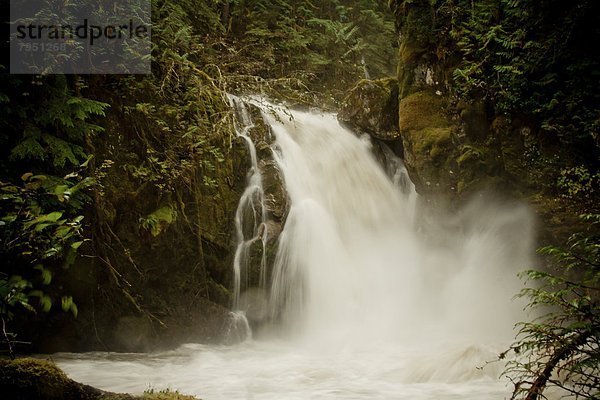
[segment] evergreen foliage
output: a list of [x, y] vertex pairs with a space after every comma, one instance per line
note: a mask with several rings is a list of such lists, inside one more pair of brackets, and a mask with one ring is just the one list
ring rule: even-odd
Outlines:
[[267, 80], [289, 78], [288, 84], [301, 82], [300, 87], [328, 94], [328, 99], [335, 103], [340, 95], [355, 82], [366, 75], [374, 79], [392, 75], [396, 65], [396, 56], [393, 48], [396, 40], [393, 21], [384, 3], [376, 0], [349, 1], [345, 0], [327, 0], [316, 3], [306, 0], [294, 2], [279, 0], [242, 0], [230, 4], [230, 18], [227, 38], [231, 47], [229, 51], [235, 54], [232, 66], [235, 74], [255, 75]]
[[596, 90], [600, 72], [600, 51], [595, 44], [600, 40], [600, 30], [597, 19], [600, 9], [596, 1], [582, 0], [568, 2], [549, 0], [541, 1], [521, 0], [478, 1], [469, 6], [467, 2], [448, 2], [444, 11], [450, 14], [453, 28], [450, 33], [463, 60], [453, 72], [459, 93], [470, 97], [477, 96], [491, 100], [499, 113], [517, 111], [537, 117], [544, 131], [558, 135], [565, 141], [589, 140], [590, 136], [598, 142], [600, 96]]
[[553, 267], [547, 272], [531, 270], [522, 273], [532, 283], [519, 294], [528, 299], [530, 308], [539, 311], [542, 315], [532, 321], [519, 323], [519, 336], [511, 348], [517, 356], [504, 373], [513, 381], [515, 388], [512, 398], [532, 400], [545, 398], [543, 394], [547, 387], [553, 386], [562, 389], [564, 397], [595, 399], [600, 395], [600, 239], [597, 234], [600, 215], [583, 215], [590, 228], [588, 232], [573, 235], [568, 241], [566, 248], [551, 246], [540, 248], [539, 253], [549, 257]]
[[[190, 222], [182, 198], [190, 191], [198, 201], [209, 193], [218, 202], [217, 177], [225, 167], [225, 153], [231, 148], [234, 134], [226, 90], [248, 91], [265, 90], [277, 97], [296, 97], [305, 103], [309, 89], [328, 87], [322, 91], [341, 91], [367, 72], [375, 77], [389, 74], [395, 63], [390, 44], [394, 39], [393, 25], [384, 4], [373, 0], [351, 1], [331, 0], [322, 2], [271, 0], [164, 1], [152, 0], [152, 76], [89, 77], [52, 75], [48, 76], [1, 76], [0, 145], [0, 224], [2, 268], [0, 278], [1, 314], [5, 323], [14, 318], [24, 320], [23, 310], [49, 311], [56, 303], [77, 316], [76, 300], [60, 290], [63, 267], [72, 264], [81, 244], [93, 235], [92, 255], [101, 257], [108, 265], [109, 275], [138, 312], [144, 308], [127, 279], [132, 279], [125, 271], [116, 271], [110, 260], [119, 257], [112, 246], [103, 244], [118, 240], [124, 257], [139, 272], [128, 250], [108, 225], [111, 215], [105, 215], [106, 197], [127, 189], [115, 187], [114, 174], [125, 174], [124, 182], [134, 182], [132, 191], [155, 195], [158, 202], [153, 208], [136, 210], [141, 237], [144, 231], [156, 238], [177, 221], [187, 221], [202, 247], [201, 228]], [[115, 139], [114, 145], [97, 149], [97, 135], [107, 135]], [[9, 344], [15, 338], [7, 331], [5, 341]], [[57, 11], [45, 8], [43, 12], [52, 14]], [[116, 117], [122, 126], [113, 125]], [[127, 146], [116, 147], [122, 140]]]
[[[14, 335], [7, 331], [6, 324], [23, 310], [49, 312], [58, 297], [63, 311], [71, 311], [76, 318], [78, 309], [71, 296], [62, 292], [52, 283], [56, 275], [73, 263], [78, 250], [84, 241], [83, 232], [84, 209], [90, 199], [85, 190], [95, 182], [85, 171], [91, 157], [84, 152], [85, 140], [103, 129], [91, 121], [96, 117], [103, 116], [107, 104], [75, 95], [64, 76], [48, 77], [18, 77], [3, 75], [1, 99], [4, 104], [0, 116], [1, 131], [0, 146], [4, 153], [0, 161], [3, 171], [0, 175], [0, 255], [3, 261], [0, 276], [0, 315], [3, 325], [3, 339], [12, 357]], [[82, 82], [76, 81], [77, 88], [81, 88]]]
[[515, 117], [527, 121], [538, 130], [543, 140], [557, 140], [572, 153], [572, 158], [561, 166], [572, 167], [583, 164], [596, 170], [600, 147], [598, 111], [600, 107], [600, 97], [597, 88], [600, 71], [600, 49], [595, 45], [600, 39], [600, 3], [592, 0], [579, 0], [566, 2], [558, 0], [484, 0], [480, 1], [458, 0], [390, 0], [390, 5], [396, 16], [399, 29], [411, 51], [405, 50], [403, 62], [429, 65], [442, 75], [437, 77], [440, 87], [461, 99], [483, 101], [494, 114]]

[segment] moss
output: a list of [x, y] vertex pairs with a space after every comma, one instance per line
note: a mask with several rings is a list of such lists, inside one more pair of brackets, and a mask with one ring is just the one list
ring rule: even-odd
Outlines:
[[232, 295], [231, 291], [224, 286], [211, 280], [206, 283], [208, 284], [209, 298], [214, 302], [221, 305], [225, 306], [229, 306], [231, 303]]
[[441, 193], [449, 193], [455, 188], [457, 176], [456, 160], [458, 156], [458, 150], [453, 141], [453, 133], [457, 128], [448, 118], [445, 113], [447, 100], [429, 91], [422, 91], [411, 94], [400, 101], [399, 112], [399, 126], [404, 149], [405, 163], [415, 182], [418, 191], [423, 194], [435, 191]]
[[451, 128], [426, 128], [421, 130], [412, 138], [413, 142], [413, 149], [420, 154], [428, 154], [431, 159], [435, 159], [438, 158], [447, 152], [448, 147], [451, 143], [451, 135], [452, 131]]
[[400, 61], [405, 64], [413, 64], [417, 62], [424, 52], [424, 48], [415, 42], [404, 41], [400, 46], [399, 53]]
[[458, 157], [457, 162], [459, 166], [465, 166], [473, 163], [478, 162], [484, 159], [484, 155], [486, 151], [485, 149], [477, 148], [470, 146], [465, 146], [461, 155]]
[[415, 42], [403, 41], [400, 46], [399, 55], [401, 64], [398, 70], [399, 96], [403, 98], [411, 94], [415, 89], [415, 70], [425, 51], [424, 48]]
[[55, 364], [49, 361], [27, 358], [9, 361], [7, 360], [0, 360], [0, 393], [7, 398], [19, 400], [40, 399], [96, 399], [103, 393], [99, 390], [88, 386], [82, 385], [69, 379], [64, 372], [59, 369]]
[[13, 360], [0, 360], [0, 392], [4, 398], [15, 400], [137, 400], [195, 400], [195, 397], [181, 394], [176, 391], [150, 391], [141, 396], [134, 396], [127, 394], [120, 394], [107, 392], [73, 381], [51, 361], [29, 358]]
[[400, 131], [403, 132], [418, 130], [428, 128], [446, 128], [451, 126], [443, 112], [446, 105], [445, 99], [428, 91], [423, 91], [415, 93], [404, 98], [400, 102]]
[[443, 162], [444, 156], [452, 156], [455, 149], [452, 145], [452, 127], [443, 113], [445, 102], [442, 98], [429, 92], [417, 92], [401, 100], [400, 105], [400, 129], [405, 147], [411, 154], [407, 158], [417, 164], [434, 161], [439, 161]]
[[3, 379], [10, 375], [14, 378], [13, 382], [19, 385], [24, 384], [28, 384], [31, 382], [37, 382], [41, 379], [45, 380], [49, 388], [58, 388], [64, 385], [68, 378], [55, 364], [50, 361], [33, 359], [29, 358], [24, 358], [11, 361], [3, 360], [0, 361], [0, 366], [4, 374]]

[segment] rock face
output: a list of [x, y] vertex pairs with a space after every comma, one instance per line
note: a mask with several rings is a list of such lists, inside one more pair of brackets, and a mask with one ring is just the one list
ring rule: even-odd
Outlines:
[[452, 140], [452, 126], [443, 113], [443, 99], [430, 92], [417, 92], [402, 99], [399, 106], [400, 124], [400, 129], [404, 150], [404, 158], [407, 168], [413, 171], [418, 171], [418, 179], [415, 179], [417, 187], [423, 192], [432, 185], [444, 190], [453, 190], [453, 176], [456, 166], [452, 156], [455, 150]]
[[489, 138], [485, 115], [478, 114], [479, 105], [465, 105], [466, 111], [457, 116], [446, 98], [430, 89], [413, 93], [401, 99], [399, 108], [400, 122], [400, 129], [404, 150], [404, 159], [420, 194], [430, 195], [431, 199], [455, 201], [462, 199], [480, 190], [500, 188], [505, 189], [511, 180], [504, 173], [504, 168], [499, 155], [497, 143]]
[[[557, 190], [556, 183], [561, 180], [554, 161], [561, 160], [562, 165], [569, 165], [575, 157], [565, 149], [531, 117], [514, 113], [511, 117], [495, 114], [493, 100], [478, 98], [476, 93], [472, 99], [457, 101], [454, 95], [454, 73], [461, 60], [449, 31], [450, 27], [441, 22], [435, 7], [428, 0], [390, 0], [390, 5], [396, 17], [396, 26], [399, 36], [398, 90], [399, 96], [399, 130], [403, 146], [404, 160], [411, 177], [424, 200], [435, 203], [441, 199], [445, 203], [457, 204], [467, 197], [484, 190], [504, 193], [511, 197], [526, 198], [532, 205], [547, 229], [541, 233], [543, 242], [563, 242], [570, 233], [579, 230], [576, 215], [583, 209], [598, 208], [574, 199], [568, 199]], [[381, 104], [389, 104], [384, 99]]]
[[338, 119], [340, 123], [355, 132], [361, 134], [368, 134], [378, 139], [386, 141], [391, 141], [399, 138], [397, 113], [398, 107], [398, 84], [395, 79], [388, 78], [377, 80], [360, 80], [353, 89], [348, 93], [338, 114]]

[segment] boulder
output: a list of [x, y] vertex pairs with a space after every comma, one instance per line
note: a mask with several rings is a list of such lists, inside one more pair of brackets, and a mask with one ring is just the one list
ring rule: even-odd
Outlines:
[[11, 360], [0, 360], [0, 392], [4, 398], [15, 400], [195, 400], [195, 397], [183, 395], [177, 392], [169, 391], [154, 392], [150, 391], [141, 396], [134, 396], [127, 394], [119, 394], [107, 392], [73, 381], [51, 361], [29, 358]]
[[349, 93], [345, 99], [338, 114], [338, 119], [341, 124], [359, 134], [368, 134], [380, 140], [389, 141], [397, 139], [400, 135], [398, 129], [398, 84], [396, 80], [391, 78], [376, 80], [361, 80], [357, 84]]

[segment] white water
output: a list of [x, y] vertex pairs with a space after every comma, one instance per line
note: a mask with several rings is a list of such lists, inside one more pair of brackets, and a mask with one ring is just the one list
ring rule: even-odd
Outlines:
[[[263, 250], [261, 262], [261, 272], [265, 271], [266, 259], [264, 251], [268, 234], [266, 220], [267, 215], [264, 204], [264, 193], [261, 174], [258, 164], [258, 160], [255, 145], [247, 133], [255, 127], [246, 104], [236, 96], [230, 95], [229, 98], [232, 109], [236, 111], [235, 128], [238, 136], [244, 139], [249, 150], [251, 165], [248, 175], [248, 180], [246, 188], [241, 197], [236, 211], [235, 222], [237, 242], [233, 265], [234, 273], [234, 310], [237, 311], [240, 303], [240, 293], [242, 287], [248, 287], [248, 267], [250, 246], [257, 241], [261, 242]], [[265, 279], [264, 273], [260, 280], [264, 285]], [[232, 320], [237, 321], [238, 317]]]
[[[56, 356], [59, 365], [74, 379], [108, 390], [137, 393], [145, 389], [169, 387], [210, 400], [227, 399], [507, 399], [512, 389], [498, 378], [503, 367], [499, 362], [480, 368], [497, 356], [513, 338], [512, 325], [521, 318], [521, 305], [510, 300], [520, 287], [515, 273], [528, 265], [531, 252], [531, 224], [528, 212], [522, 206], [475, 202], [453, 217], [416, 216], [415, 197], [400, 162], [388, 176], [372, 157], [368, 143], [339, 126], [334, 116], [295, 112], [292, 116], [264, 111], [264, 117], [276, 134], [277, 159], [285, 178], [291, 205], [274, 267], [268, 307], [274, 320], [271, 334], [233, 346], [188, 345], [172, 352], [144, 355], [89, 354]], [[243, 217], [238, 215], [238, 249], [253, 238], [243, 236]], [[241, 287], [242, 271], [238, 263], [236, 290]], [[257, 185], [250, 173], [249, 188]]]

